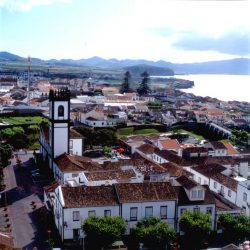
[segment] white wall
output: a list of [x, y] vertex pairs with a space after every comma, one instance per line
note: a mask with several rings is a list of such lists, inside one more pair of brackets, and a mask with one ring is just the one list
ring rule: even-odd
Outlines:
[[[115, 205], [117, 206], [112, 206], [92, 207], [72, 208], [65, 208], [64, 211], [64, 222], [68, 223], [67, 224], [67, 227], [64, 227], [64, 239], [73, 239], [73, 229], [80, 229], [81, 227], [82, 223], [88, 218], [88, 212], [91, 211], [95, 210], [96, 212], [96, 216], [104, 216], [104, 210], [111, 210], [111, 216], [119, 216], [119, 205]], [[73, 211], [79, 211], [80, 213], [80, 220], [78, 221], [73, 221]], [[80, 237], [83, 237], [83, 234], [81, 230], [80, 230], [81, 234], [80, 233]]]
[[[250, 180], [245, 180], [247, 181], [238, 182], [237, 191], [237, 198], [236, 205], [242, 208], [244, 207], [247, 216], [250, 216]], [[247, 196], [247, 198], [244, 202], [244, 192]]]
[[[80, 139], [76, 138], [71, 138], [73, 139], [70, 139], [69, 145], [69, 149], [70, 153], [69, 151], [70, 154], [82, 156], [83, 150], [83, 139], [79, 138]], [[72, 148], [71, 145], [71, 140], [72, 142]]]
[[[211, 178], [210, 179], [209, 187], [210, 189], [211, 190], [217, 193], [221, 193], [220, 192], [223, 186], [224, 192], [224, 193], [223, 197], [235, 204], [236, 204], [236, 192], [223, 185], [217, 181]], [[231, 191], [231, 196], [230, 198], [229, 191]], [[216, 182], [216, 187], [214, 186], [214, 182]]]
[[[153, 208], [153, 216], [161, 217], [160, 216], [160, 207], [163, 206], [167, 206], [167, 220], [163, 220], [165, 221], [174, 228], [175, 227], [174, 223], [175, 219], [175, 211], [176, 201], [162, 201], [160, 202], [148, 202], [128, 203], [122, 204], [122, 216], [125, 220], [127, 222], [128, 228], [130, 228], [134, 225], [140, 220], [144, 218], [145, 218], [145, 208], [149, 206], [149, 207], [152, 206]], [[137, 207], [138, 209], [137, 217], [137, 221], [131, 221], [130, 218], [130, 208], [132, 208], [133, 207]]]
[[[186, 209], [186, 211], [190, 211], [193, 212], [195, 208], [199, 208], [200, 212], [205, 213], [207, 213], [207, 208], [212, 208], [211, 220], [212, 224], [212, 228], [214, 229], [215, 225], [215, 216], [216, 212], [215, 208], [215, 204], [211, 203], [212, 204], [208, 204], [200, 205], [202, 204], [194, 205], [178, 205], [177, 210], [177, 221], [181, 216], [181, 211], [182, 209]], [[177, 230], [179, 233], [179, 227], [178, 225]]]

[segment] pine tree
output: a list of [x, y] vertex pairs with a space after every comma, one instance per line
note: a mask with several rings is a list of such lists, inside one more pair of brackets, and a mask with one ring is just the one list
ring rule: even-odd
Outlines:
[[119, 91], [121, 94], [130, 92], [131, 91], [130, 87], [131, 79], [131, 75], [129, 71], [127, 71], [124, 76], [123, 82], [121, 86], [120, 91]]
[[138, 94], [141, 95], [145, 95], [149, 93], [150, 91], [150, 89], [148, 85], [149, 81], [150, 77], [149, 79], [149, 74], [145, 71], [141, 74], [142, 80], [142, 81], [137, 90]]

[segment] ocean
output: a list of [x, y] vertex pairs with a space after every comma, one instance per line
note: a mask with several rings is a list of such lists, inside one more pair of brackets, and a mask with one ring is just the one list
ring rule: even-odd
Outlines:
[[183, 89], [182, 91], [189, 93], [192, 93], [198, 96], [204, 96], [202, 97], [208, 96], [219, 99], [225, 101], [245, 101], [250, 102], [250, 75], [226, 75], [204, 74], [195, 74], [193, 75], [177, 75], [174, 77], [178, 78], [190, 80], [194, 81], [194, 87], [189, 89]]

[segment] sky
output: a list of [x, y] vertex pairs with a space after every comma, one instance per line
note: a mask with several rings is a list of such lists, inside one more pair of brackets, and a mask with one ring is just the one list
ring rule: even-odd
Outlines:
[[65, 59], [69, 58], [76, 59], [86, 58], [97, 56], [107, 59], [113, 58], [120, 59], [130, 59], [163, 60], [176, 63], [197, 62], [245, 57], [250, 58], [250, 23], [248, 18], [250, 11], [250, 2], [246, 0], [212, 1], [199, 0], [194, 1], [182, 0], [0, 0], [0, 51], [7, 51], [25, 57], [29, 56], [44, 59]]

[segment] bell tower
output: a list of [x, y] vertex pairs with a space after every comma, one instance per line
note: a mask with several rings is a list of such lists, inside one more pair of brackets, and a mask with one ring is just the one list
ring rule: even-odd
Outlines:
[[[50, 89], [49, 98], [49, 136], [49, 140], [51, 155], [51, 160], [53, 161], [58, 156], [64, 153], [69, 153], [69, 131], [70, 125], [69, 127], [70, 119], [70, 91], [66, 88], [55, 91]], [[51, 166], [54, 164], [52, 163]]]

